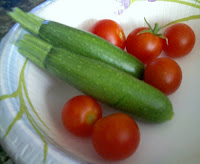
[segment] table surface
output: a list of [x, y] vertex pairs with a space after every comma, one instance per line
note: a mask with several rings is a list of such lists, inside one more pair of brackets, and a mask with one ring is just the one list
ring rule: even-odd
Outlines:
[[[15, 23], [15, 22], [11, 20], [11, 19], [7, 14], [7, 12], [12, 10], [12, 8], [17, 7], [21, 8], [24, 11], [30, 11], [31, 9], [45, 1], [46, 0], [0, 0], [0, 41], [12, 27]], [[12, 164], [14, 163], [7, 153], [6, 153], [0, 145], [0, 164]], [[0, 142], [1, 144], [1, 140]]]

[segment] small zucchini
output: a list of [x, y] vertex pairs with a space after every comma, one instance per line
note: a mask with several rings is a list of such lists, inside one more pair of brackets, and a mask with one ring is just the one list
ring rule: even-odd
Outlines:
[[23, 55], [32, 61], [39, 66], [45, 69], [52, 74], [61, 79], [65, 81], [86, 94], [91, 96], [102, 102], [107, 104], [121, 111], [129, 114], [136, 118], [147, 121], [154, 122], [161, 122], [172, 119], [173, 113], [172, 105], [169, 99], [163, 93], [142, 81], [122, 71], [102, 62], [86, 57], [78, 55], [64, 49], [56, 48], [45, 42], [28, 34], [23, 37], [25, 38], [18, 44], [19, 49], [17, 50]]
[[51, 21], [47, 21], [36, 16], [30, 13], [25, 13], [18, 8], [15, 8], [14, 11], [9, 13], [9, 14], [14, 20], [22, 25], [26, 29], [32, 33], [38, 36], [43, 40], [47, 42], [56, 47], [63, 48], [71, 51], [80, 55], [95, 59], [113, 66], [140, 79], [143, 77], [144, 67], [143, 63], [136, 58], [129, 54], [123, 50], [115, 46], [103, 39], [93, 34], [68, 26], [55, 22]]

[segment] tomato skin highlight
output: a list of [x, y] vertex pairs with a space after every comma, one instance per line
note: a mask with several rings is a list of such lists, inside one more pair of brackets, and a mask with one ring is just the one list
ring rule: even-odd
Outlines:
[[152, 61], [152, 60], [160, 55], [163, 49], [163, 39], [157, 36], [150, 32], [144, 33], [139, 34], [139, 32], [149, 29], [145, 27], [140, 27], [135, 29], [130, 33], [129, 34], [125, 43], [126, 43], [126, 48], [127, 52], [136, 57], [140, 60], [145, 64], [146, 64]]
[[195, 42], [195, 34], [193, 30], [187, 25], [183, 23], [178, 23], [168, 27], [165, 31], [165, 36], [168, 40], [168, 45], [165, 41], [163, 49], [167, 56], [172, 57], [172, 58], [181, 57], [186, 55], [190, 53], [194, 46]]
[[108, 19], [103, 19], [98, 21], [91, 27], [90, 32], [104, 39], [118, 47], [122, 49], [126, 48], [125, 47], [125, 42], [126, 38], [123, 30], [121, 26], [116, 22], [112, 20]]
[[100, 156], [106, 160], [116, 161], [117, 160], [122, 160], [129, 157], [135, 152], [138, 147], [140, 139], [140, 132], [138, 127], [135, 121], [129, 116], [125, 114], [121, 113], [116, 113], [99, 119], [95, 124], [92, 136], [92, 142], [94, 147], [96, 151]]
[[68, 101], [65, 104], [62, 111], [62, 121], [64, 126], [68, 131], [77, 136], [84, 137], [91, 136], [93, 127], [96, 121], [102, 117], [102, 110], [100, 105], [92, 98], [86, 95], [80, 95], [72, 98]]
[[146, 66], [144, 73], [144, 81], [158, 89], [167, 95], [169, 95], [175, 92], [179, 87], [181, 83], [182, 79], [182, 72], [180, 67], [177, 62], [170, 58], [158, 58], [156, 59], [155, 59], [150, 63]]

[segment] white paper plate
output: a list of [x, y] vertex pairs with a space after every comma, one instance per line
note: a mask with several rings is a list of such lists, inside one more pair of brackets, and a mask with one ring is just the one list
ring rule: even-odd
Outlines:
[[[160, 124], [149, 124], [141, 122], [137, 122], [139, 126], [141, 134], [141, 141], [136, 153], [129, 158], [125, 160], [117, 162], [106, 162], [96, 154], [92, 146], [90, 138], [84, 139], [73, 136], [65, 130], [61, 122], [61, 111], [64, 103], [69, 99], [74, 96], [82, 93], [71, 87], [67, 84], [53, 77], [30, 62], [25, 65], [25, 58], [18, 53], [15, 44], [22, 36], [26, 31], [22, 29], [19, 25], [15, 25], [2, 41], [0, 45], [0, 129], [0, 142], [17, 164], [38, 164], [42, 163], [55, 164], [85, 163], [89, 163], [144, 164], [200, 164], [200, 103], [199, 99], [200, 95], [200, 76], [199, 72], [200, 68], [200, 18], [200, 2], [196, 0], [186, 1], [175, 1], [171, 0], [151, 2], [138, 0], [134, 1], [127, 0], [57, 0], [55, 1], [48, 1], [34, 9], [32, 12], [46, 19], [52, 20], [85, 30], [97, 20], [105, 18], [109, 18], [118, 22], [124, 29], [126, 36], [134, 28], [145, 25], [144, 20], [145, 16], [152, 26], [156, 21], [163, 25], [184, 18], [190, 17], [190, 20], [184, 21], [195, 31], [196, 37], [196, 44], [191, 54], [182, 58], [176, 59], [183, 71], [183, 80], [181, 86], [177, 92], [169, 96], [173, 104], [175, 115], [173, 120]], [[102, 104], [104, 116], [116, 111]]]

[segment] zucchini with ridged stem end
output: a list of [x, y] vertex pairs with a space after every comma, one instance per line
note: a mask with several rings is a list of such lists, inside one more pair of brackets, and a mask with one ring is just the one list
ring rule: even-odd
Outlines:
[[26, 29], [32, 33], [39, 36], [42, 39], [48, 42], [52, 45], [56, 47], [64, 48], [71, 51], [81, 55], [95, 59], [111, 65], [119, 69], [136, 77], [141, 79], [143, 77], [144, 67], [143, 63], [136, 58], [101, 38], [93, 34], [71, 27], [56, 22], [50, 21], [46, 21], [43, 19], [36, 16], [31, 13], [25, 13], [18, 8], [16, 8], [11, 12], [9, 14], [15, 21], [19, 23]]
[[[173, 117], [173, 112], [172, 105], [169, 99], [163, 93], [142, 81], [109, 65], [99, 61], [86, 57], [78, 55], [64, 49], [54, 47], [43, 41], [28, 34], [26, 34], [23, 40], [20, 41], [18, 45], [18, 51], [23, 55], [32, 61], [39, 66], [45, 69], [52, 74], [61, 79], [72, 85], [86, 94], [91, 96], [123, 112], [127, 113], [131, 115], [135, 118], [152, 122], [163, 122], [169, 120]], [[46, 47], [45, 49], [42, 47]]]

